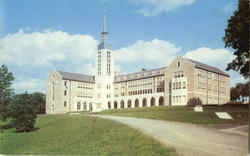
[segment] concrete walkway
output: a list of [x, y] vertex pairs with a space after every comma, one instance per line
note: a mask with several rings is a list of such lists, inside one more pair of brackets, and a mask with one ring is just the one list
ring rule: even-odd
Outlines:
[[167, 121], [154, 120], [150, 119], [143, 119], [128, 117], [122, 117], [103, 115], [93, 115], [102, 118], [114, 120], [130, 126], [139, 130], [147, 135], [153, 136], [154, 138], [167, 145], [176, 148], [178, 153], [182, 154], [184, 156], [246, 156], [248, 147], [248, 136], [237, 134], [228, 133], [224, 131], [213, 129], [206, 128], [198, 125]]

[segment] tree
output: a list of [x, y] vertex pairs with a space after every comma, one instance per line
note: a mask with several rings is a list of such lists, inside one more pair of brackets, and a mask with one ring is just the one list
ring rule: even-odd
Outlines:
[[236, 56], [234, 60], [228, 64], [226, 70], [232, 70], [237, 71], [246, 78], [249, 78], [249, 51], [249, 46], [250, 42], [249, 37], [249, 32], [250, 16], [249, 1], [247, 0], [239, 0], [239, 3], [238, 10], [235, 11], [233, 16], [228, 20], [228, 24], [226, 29], [225, 30], [225, 35], [223, 39], [225, 43], [225, 47], [230, 47], [234, 49], [235, 50], [233, 54]]
[[11, 99], [13, 95], [14, 94], [12, 89], [11, 88], [12, 81], [14, 80], [13, 74], [7, 70], [9, 69], [4, 65], [3, 64], [0, 68], [0, 120], [4, 120], [8, 118], [9, 114], [8, 110], [8, 106], [12, 99]]
[[197, 98], [195, 97], [190, 99], [189, 98], [187, 105], [187, 106], [194, 107], [197, 105], [202, 105], [202, 102], [198, 96]]
[[11, 117], [13, 125], [16, 129], [16, 131], [21, 132], [28, 132], [33, 130], [35, 125], [35, 121], [37, 117], [36, 106], [32, 101], [32, 96], [30, 95], [26, 92], [27, 93], [17, 95], [15, 96], [14, 101], [9, 106], [10, 117]]
[[238, 89], [234, 87], [230, 89], [230, 93], [231, 97], [230, 96], [232, 102], [233, 100], [235, 102], [240, 99], [240, 93]]
[[45, 112], [45, 95], [44, 93], [36, 92], [31, 95], [32, 96], [32, 100], [31, 98], [33, 104], [35, 105], [37, 114], [44, 114]]

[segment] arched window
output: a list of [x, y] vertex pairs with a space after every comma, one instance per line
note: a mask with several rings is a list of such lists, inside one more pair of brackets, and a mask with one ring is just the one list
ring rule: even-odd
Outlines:
[[85, 101], [83, 106], [85, 111], [87, 110], [87, 105]]
[[80, 111], [81, 107], [81, 102], [77, 102], [77, 111]]
[[117, 101], [115, 101], [114, 104], [114, 109], [117, 109]]
[[139, 107], [139, 100], [137, 98], [135, 101], [135, 107]]
[[112, 103], [108, 102], [108, 109], [111, 109], [111, 104]]
[[159, 106], [163, 106], [164, 104], [164, 99], [162, 95], [159, 99]]
[[155, 105], [155, 99], [156, 98], [152, 97], [150, 103], [151, 107]]
[[124, 102], [123, 99], [120, 103], [121, 108], [124, 108]]
[[144, 98], [142, 104], [143, 102], [143, 107], [146, 107], [147, 106], [147, 102], [146, 98]]
[[92, 103], [90, 101], [89, 105], [89, 109], [91, 113], [93, 109], [92, 107]]
[[131, 108], [131, 100], [128, 100], [127, 104], [128, 108]]

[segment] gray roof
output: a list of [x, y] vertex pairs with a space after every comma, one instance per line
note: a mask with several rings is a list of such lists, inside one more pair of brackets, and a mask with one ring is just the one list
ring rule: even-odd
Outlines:
[[71, 80], [83, 82], [87, 82], [94, 83], [95, 81], [95, 77], [93, 76], [87, 75], [76, 73], [72, 73], [60, 71], [58, 71], [62, 76], [64, 80]]
[[112, 47], [111, 44], [110, 44], [106, 42], [102, 42], [102, 43], [98, 45], [98, 49], [100, 50], [101, 49], [110, 49], [111, 51]]
[[165, 73], [160, 71], [163, 70], [167, 67], [163, 67], [161, 68], [154, 69], [148, 70], [146, 70], [134, 73], [119, 75], [115, 76], [115, 82], [118, 83], [116, 82], [128, 81], [132, 80], [141, 79], [153, 77], [157, 76], [164, 75], [164, 74]]
[[212, 72], [224, 75], [228, 77], [230, 77], [227, 73], [219, 69], [219, 68], [204, 64], [197, 61], [195, 61], [191, 59], [186, 59], [188, 60], [195, 64], [195, 67], [198, 68], [206, 70]]

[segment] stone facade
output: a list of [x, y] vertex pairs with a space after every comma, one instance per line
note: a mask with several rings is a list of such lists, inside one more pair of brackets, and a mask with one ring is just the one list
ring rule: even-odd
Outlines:
[[102, 33], [102, 41], [98, 48], [96, 59], [96, 69], [95, 76], [64, 72], [55, 70], [51, 72], [48, 78], [46, 90], [46, 113], [62, 113], [78, 111], [93, 111], [97, 112], [107, 109], [122, 109], [124, 108], [162, 106], [186, 105], [189, 99], [195, 97], [199, 97], [203, 104], [224, 104], [230, 100], [230, 78], [228, 74], [217, 68], [186, 58], [179, 56], [173, 60], [171, 64], [165, 67], [149, 70], [143, 69], [139, 72], [123, 75], [115, 74], [114, 67], [114, 59], [110, 44], [108, 44], [108, 32], [106, 32], [106, 24]]
[[[101, 86], [108, 90], [113, 89], [109, 93], [97, 91], [101, 88], [95, 82], [95, 78], [96, 77], [83, 75], [80, 79], [76, 77], [72, 76], [72, 78], [65, 77], [65, 72], [52, 71], [48, 79], [46, 94], [46, 109], [47, 113], [61, 113], [77, 111], [100, 111], [106, 109], [116, 109], [140, 107], [148, 107], [166, 105], [166, 106], [185, 105], [187, 104], [188, 100], [194, 97], [199, 97], [204, 105], [209, 104], [224, 104], [230, 100], [230, 77], [225, 73], [214, 67], [205, 65], [210, 68], [208, 69], [200, 67], [189, 59], [179, 56], [168, 66], [159, 69], [147, 70], [143, 69], [142, 71], [135, 73], [123, 75], [118, 75], [114, 76], [113, 88], [106, 84]], [[214, 71], [210, 71], [211, 67], [217, 69]], [[103, 97], [98, 97], [99, 92]], [[75, 73], [66, 73], [70, 75]], [[89, 80], [92, 77], [94, 80]], [[99, 99], [105, 99], [102, 101]]]

